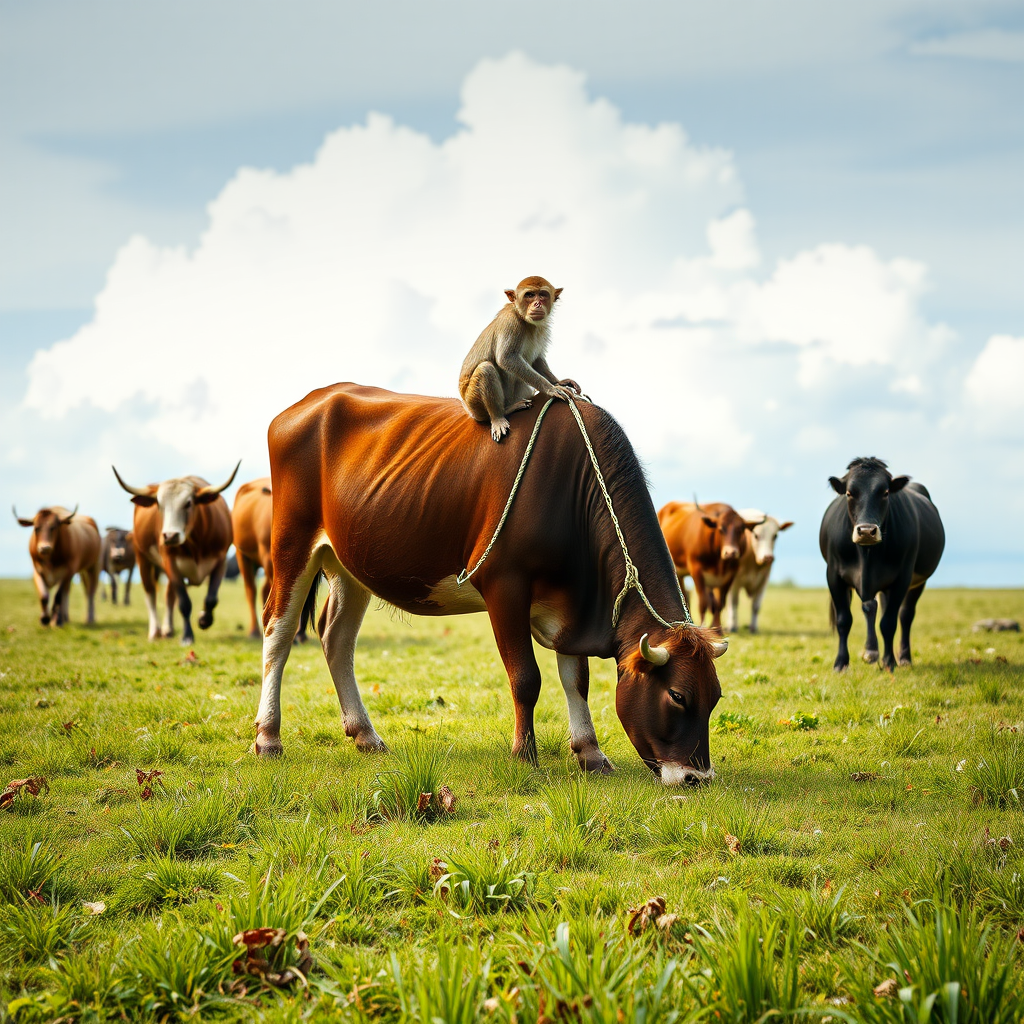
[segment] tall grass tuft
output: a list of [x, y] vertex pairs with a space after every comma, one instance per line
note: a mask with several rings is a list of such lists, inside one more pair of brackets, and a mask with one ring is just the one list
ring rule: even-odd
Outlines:
[[1004, 735], [993, 735], [981, 752], [968, 758], [963, 766], [963, 777], [976, 801], [999, 807], [1020, 807], [1024, 800], [1024, 739], [1020, 733], [1008, 733]]
[[16, 963], [43, 963], [55, 958], [62, 952], [87, 935], [90, 929], [91, 919], [83, 917], [81, 909], [70, 905], [41, 905], [32, 901], [26, 901], [20, 905], [12, 904], [5, 907], [0, 915], [0, 948], [6, 961]]
[[[394, 753], [395, 766], [377, 776], [372, 802], [379, 815], [388, 818], [432, 821], [444, 816], [445, 812], [438, 798], [439, 791], [446, 781], [450, 749], [417, 740], [412, 745]], [[426, 801], [420, 798], [428, 794]]]
[[25, 898], [54, 900], [70, 895], [70, 887], [61, 876], [59, 869], [60, 858], [51, 848], [40, 841], [34, 842], [29, 837], [22, 846], [0, 844], [0, 895], [7, 903], [16, 904]]
[[546, 860], [560, 867], [583, 867], [593, 862], [597, 844], [606, 827], [604, 804], [598, 786], [584, 774], [576, 774], [563, 784], [545, 787], [541, 792], [542, 807], [545, 812], [545, 828], [547, 835], [544, 849]]
[[796, 916], [770, 912], [766, 907], [755, 910], [744, 900], [738, 904], [733, 920], [716, 922], [709, 931], [700, 931], [694, 939], [708, 984], [705, 994], [708, 1006], [715, 1018], [737, 1024], [752, 1024], [769, 1018], [789, 1019], [804, 1008], [799, 983], [800, 976], [801, 928]]
[[850, 913], [845, 885], [833, 891], [827, 887], [820, 889], [815, 881], [810, 890], [801, 892], [797, 897], [795, 908], [800, 923], [808, 937], [835, 946], [851, 938], [857, 932], [858, 924], [864, 917]]
[[140, 803], [134, 819], [122, 825], [121, 830], [128, 838], [138, 854], [144, 858], [161, 855], [185, 859], [196, 859], [208, 856], [224, 843], [237, 838], [238, 827], [237, 808], [222, 789], [173, 794], [169, 799]]
[[448, 859], [448, 871], [439, 877], [434, 886], [434, 894], [450, 906], [466, 912], [489, 913], [524, 910], [533, 899], [536, 887], [536, 876], [508, 858], [499, 859], [492, 851], [472, 852]]
[[483, 960], [479, 951], [458, 948], [453, 952], [444, 944], [439, 947], [436, 965], [420, 964], [412, 978], [407, 978], [395, 954], [391, 953], [391, 971], [397, 989], [403, 1021], [443, 1022], [447, 1024], [474, 1024], [487, 1016], [484, 1004], [490, 981], [491, 967], [489, 960]]
[[940, 1021], [959, 1024], [1010, 1024], [1024, 1019], [1024, 976], [1019, 968], [1014, 938], [983, 919], [978, 910], [933, 903], [921, 905], [917, 912], [908, 908], [904, 925], [884, 933], [878, 953], [861, 947], [882, 969], [897, 1001], [894, 1005], [873, 995], [875, 980], [861, 970], [850, 970], [848, 978], [851, 989], [858, 993], [857, 1002], [865, 1021]]
[[223, 872], [213, 864], [194, 861], [180, 861], [166, 855], [156, 855], [145, 862], [138, 873], [127, 886], [126, 899], [134, 908], [141, 909], [181, 906], [220, 892], [224, 882]]

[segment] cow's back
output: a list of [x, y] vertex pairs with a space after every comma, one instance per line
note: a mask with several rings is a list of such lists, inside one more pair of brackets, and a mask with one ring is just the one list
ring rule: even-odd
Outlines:
[[266, 477], [242, 484], [237, 491], [231, 513], [233, 539], [237, 550], [245, 556], [262, 564], [264, 557], [269, 555], [272, 519], [272, 496], [271, 479]]
[[914, 567], [914, 577], [926, 579], [935, 572], [944, 550], [945, 536], [941, 519], [926, 487], [915, 481], [911, 481], [897, 497], [903, 496], [908, 505], [912, 508], [917, 522], [918, 536], [917, 552]]

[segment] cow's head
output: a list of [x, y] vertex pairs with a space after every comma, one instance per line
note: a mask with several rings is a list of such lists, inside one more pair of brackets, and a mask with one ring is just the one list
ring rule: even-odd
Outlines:
[[852, 541], [857, 545], [868, 546], [880, 543], [883, 537], [882, 530], [888, 514], [889, 496], [905, 487], [911, 478], [907, 476], [892, 477], [885, 462], [876, 458], [857, 458], [848, 465], [848, 471], [843, 478], [830, 477], [829, 482], [836, 493], [846, 498], [848, 515], [852, 528]]
[[52, 508], [43, 508], [38, 511], [33, 519], [19, 517], [13, 505], [12, 511], [20, 526], [33, 528], [33, 540], [35, 544], [35, 556], [44, 561], [48, 560], [52, 555], [57, 542], [57, 534], [61, 526], [68, 525], [77, 513], [77, 504], [71, 514], [60, 514], [66, 510], [59, 510]]
[[198, 486], [189, 478], [173, 478], [158, 484], [151, 484], [144, 488], [136, 488], [125, 483], [116, 470], [112, 467], [119, 483], [132, 497], [133, 503], [141, 507], [159, 506], [161, 520], [161, 542], [168, 547], [178, 547], [187, 541], [195, 520], [196, 509], [199, 505], [211, 503], [232, 483], [240, 465], [240, 460], [226, 482], [217, 487], [210, 485]]
[[109, 541], [109, 550], [110, 558], [114, 561], [118, 561], [124, 558], [128, 547], [130, 543], [128, 531], [118, 528], [108, 527], [106, 531], [107, 538]]
[[742, 509], [737, 512], [743, 518], [749, 533], [748, 540], [757, 566], [771, 566], [774, 560], [774, 547], [778, 534], [793, 526], [793, 521], [780, 522], [775, 518], [755, 509]]
[[717, 512], [710, 512], [701, 507], [695, 497], [695, 504], [705, 526], [716, 534], [716, 539], [720, 545], [720, 558], [725, 562], [738, 562], [745, 552], [748, 544], [747, 535], [749, 525], [735, 510], [728, 506]]
[[616, 709], [624, 729], [640, 756], [666, 785], [710, 781], [714, 776], [709, 747], [709, 721], [711, 713], [721, 696], [721, 689], [713, 661], [724, 653], [729, 643], [698, 627], [688, 626], [665, 630], [656, 647], [645, 633], [636, 648], [619, 659]]

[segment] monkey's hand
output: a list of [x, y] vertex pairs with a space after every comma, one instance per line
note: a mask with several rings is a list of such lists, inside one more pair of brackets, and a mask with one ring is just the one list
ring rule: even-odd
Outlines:
[[492, 438], [495, 442], [500, 442], [504, 436], [508, 433], [510, 426], [508, 419], [502, 416], [501, 418], [492, 420], [490, 430]]
[[580, 395], [582, 395], [582, 390], [579, 384], [573, 379], [566, 378], [559, 381], [557, 384], [570, 388]]
[[577, 397], [577, 393], [561, 384], [554, 384], [548, 386], [544, 393], [549, 397], [560, 399], [564, 401], [568, 401]]

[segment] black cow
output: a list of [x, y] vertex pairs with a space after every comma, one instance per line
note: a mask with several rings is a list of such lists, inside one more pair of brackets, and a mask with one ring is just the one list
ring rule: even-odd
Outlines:
[[874, 630], [878, 595], [882, 597], [882, 614], [879, 626], [884, 643], [882, 666], [892, 672], [897, 663], [892, 649], [898, 617], [902, 629], [898, 665], [911, 665], [910, 632], [917, 604], [928, 578], [935, 572], [943, 552], [945, 538], [941, 520], [926, 488], [904, 476], [892, 477], [883, 461], [875, 458], [858, 458], [851, 462], [844, 478], [829, 477], [829, 483], [838, 495], [824, 513], [819, 536], [820, 549], [827, 563], [827, 581], [832, 601], [831, 618], [839, 633], [839, 646], [833, 669], [840, 672], [849, 666], [848, 636], [852, 624], [851, 587], [859, 594], [868, 627], [863, 659], [869, 662], [878, 661], [878, 641]]
[[[128, 573], [123, 600], [126, 606], [130, 604], [130, 591], [133, 572], [136, 562], [135, 552], [130, 532], [114, 527], [108, 527], [104, 536], [101, 554], [101, 569], [109, 576], [112, 603], [117, 604], [117, 587], [119, 573], [126, 569]], [[106, 591], [101, 586], [101, 597], [106, 600]]]

